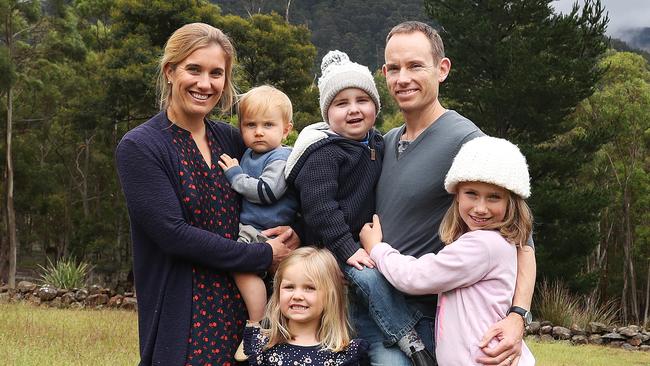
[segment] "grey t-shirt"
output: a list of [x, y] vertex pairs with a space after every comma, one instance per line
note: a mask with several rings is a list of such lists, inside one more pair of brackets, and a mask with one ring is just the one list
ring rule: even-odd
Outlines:
[[454, 198], [444, 188], [444, 180], [456, 154], [465, 142], [485, 134], [474, 123], [454, 111], [448, 110], [407, 146], [403, 153], [398, 155], [397, 150], [398, 142], [405, 129], [404, 125], [388, 132], [385, 137], [385, 153], [381, 176], [377, 186], [377, 212], [381, 219], [384, 241], [391, 244], [402, 253], [418, 257], [431, 252], [437, 253], [443, 246], [438, 235], [438, 230], [443, 217]]

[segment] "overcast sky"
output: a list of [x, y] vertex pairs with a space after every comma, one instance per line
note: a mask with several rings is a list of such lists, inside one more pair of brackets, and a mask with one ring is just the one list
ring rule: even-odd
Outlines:
[[[600, 0], [609, 14], [608, 35], [616, 37], [621, 37], [626, 29], [633, 28], [650, 27], [650, 0]], [[577, 0], [556, 0], [551, 3], [558, 12], [568, 12]], [[578, 0], [578, 4], [582, 5], [584, 1]]]

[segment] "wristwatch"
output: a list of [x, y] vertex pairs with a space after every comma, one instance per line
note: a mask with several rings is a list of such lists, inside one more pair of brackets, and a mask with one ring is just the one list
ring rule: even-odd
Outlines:
[[513, 313], [515, 313], [523, 317], [525, 327], [526, 326], [529, 326], [531, 324], [532, 320], [532, 316], [531, 312], [521, 307], [515, 306], [513, 306], [509, 309], [508, 314]]

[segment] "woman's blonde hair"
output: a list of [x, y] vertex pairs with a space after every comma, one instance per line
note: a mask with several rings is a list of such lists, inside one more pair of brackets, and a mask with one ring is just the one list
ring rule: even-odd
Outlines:
[[294, 251], [284, 260], [280, 264], [274, 277], [273, 292], [266, 309], [266, 316], [270, 322], [270, 328], [262, 331], [268, 336], [270, 342], [263, 348], [268, 349], [278, 344], [289, 342], [293, 337], [289, 330], [287, 318], [281, 312], [279, 296], [281, 283], [287, 268], [297, 264], [305, 274], [314, 284], [317, 290], [321, 292], [323, 300], [323, 311], [317, 336], [323, 349], [338, 352], [345, 349], [351, 341], [350, 326], [348, 319], [346, 294], [343, 283], [343, 277], [336, 259], [327, 249], [319, 249], [312, 247], [302, 247]]
[[173, 68], [196, 50], [210, 46], [214, 44], [219, 45], [223, 50], [226, 56], [225, 81], [223, 93], [218, 104], [223, 111], [229, 110], [233, 103], [236, 93], [236, 89], [233, 80], [232, 73], [233, 65], [236, 61], [236, 57], [235, 50], [228, 36], [219, 29], [204, 23], [191, 23], [181, 27], [174, 32], [167, 41], [165, 46], [163, 55], [160, 60], [157, 81], [157, 90], [159, 98], [159, 105], [161, 110], [166, 109], [169, 105], [171, 94], [171, 88], [167, 81], [164, 68], [168, 65]]
[[[486, 230], [497, 230], [507, 241], [520, 247], [526, 244], [532, 232], [533, 218], [531, 210], [524, 199], [518, 195], [508, 190], [508, 202], [503, 222], [494, 223], [485, 227]], [[456, 193], [452, 204], [447, 211], [441, 223], [439, 230], [439, 235], [442, 243], [449, 244], [458, 239], [460, 236], [469, 231], [468, 227], [461, 217], [459, 210], [458, 193]]]

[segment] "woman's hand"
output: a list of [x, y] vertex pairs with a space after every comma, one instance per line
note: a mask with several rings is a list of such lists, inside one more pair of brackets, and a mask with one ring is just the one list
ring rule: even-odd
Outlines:
[[366, 251], [362, 248], [360, 248], [350, 257], [346, 261], [347, 265], [353, 266], [359, 270], [363, 270], [364, 266], [370, 268], [374, 268], [375, 264]]
[[271, 245], [273, 253], [273, 258], [271, 267], [273, 272], [279, 263], [289, 255], [293, 249], [289, 248], [285, 243], [293, 234], [294, 236], [293, 229], [289, 228], [274, 238], [267, 241], [268, 244]]
[[287, 231], [291, 233], [288, 239], [284, 240], [284, 243], [289, 249], [294, 250], [301, 246], [301, 242], [299, 236], [292, 230], [290, 226], [278, 226], [273, 228], [267, 229], [261, 232], [261, 234], [269, 238], [278, 236]]
[[236, 166], [239, 166], [238, 160], [234, 158], [232, 158], [228, 155], [224, 153], [224, 154], [220, 155], [220, 161], [218, 161], [218, 164], [222, 169], [224, 171]]
[[371, 253], [374, 246], [382, 241], [383, 237], [380, 221], [378, 215], [374, 214], [373, 217], [373, 222], [365, 224], [360, 233], [360, 240], [363, 247], [368, 254]]

